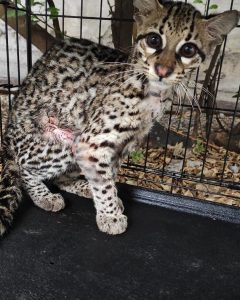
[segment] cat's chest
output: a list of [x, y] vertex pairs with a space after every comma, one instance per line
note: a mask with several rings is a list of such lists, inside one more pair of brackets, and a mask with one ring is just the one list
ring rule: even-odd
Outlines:
[[142, 101], [140, 105], [139, 105], [142, 116], [146, 121], [152, 119], [150, 120], [157, 118], [155, 117], [161, 116], [164, 110], [165, 104], [166, 103], [162, 102], [162, 98], [160, 96], [154, 95], [149, 95]]
[[143, 123], [143, 124], [147, 124], [151, 122], [153, 122], [157, 119], [161, 118], [164, 112], [168, 105], [167, 96], [168, 95], [166, 91], [149, 91], [145, 98], [139, 103], [139, 111], [141, 112], [141, 116]]

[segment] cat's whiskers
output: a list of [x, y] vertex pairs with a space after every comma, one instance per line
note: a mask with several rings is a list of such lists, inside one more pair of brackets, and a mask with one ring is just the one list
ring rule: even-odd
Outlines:
[[124, 74], [128, 75], [126, 74], [136, 71], [134, 70], [127, 70], [123, 71], [114, 73], [112, 73], [104, 77], [105, 78], [109, 78], [113, 76], [122, 75], [126, 75]]
[[[108, 86], [121, 80], [125, 78], [124, 77], [128, 76], [132, 76], [131, 72], [130, 74], [122, 74], [122, 76], [118, 77], [116, 80], [110, 81], [107, 85], [102, 88], [104, 89], [108, 87]], [[132, 71], [134, 76], [134, 74], [138, 75], [138, 73], [137, 73], [133, 70]], [[122, 82], [124, 83], [127, 81]]]
[[[125, 67], [129, 66], [130, 67], [132, 66], [135, 70], [139, 69], [143, 71], [144, 73], [145, 71], [147, 76], [148, 75], [148, 71], [149, 73], [147, 66], [143, 63], [139, 64], [138, 62], [138, 64], [134, 63], [127, 63], [117, 62], [113, 63], [111, 62], [108, 62], [104, 63], [98, 64], [95, 66], [100, 65], [105, 65], [106, 63], [106, 67], [112, 66], [113, 67], [117, 67], [121, 66]], [[149, 75], [151, 75], [150, 73]]]
[[201, 115], [201, 108], [199, 104], [198, 100], [195, 95], [194, 95], [190, 92], [188, 87], [187, 86], [183, 84], [185, 86], [186, 90], [188, 93], [192, 98], [198, 109]]
[[189, 98], [189, 94], [188, 94], [186, 89], [184, 85], [180, 82], [178, 85], [179, 89], [180, 92], [182, 90], [187, 98], [193, 109], [194, 109], [192, 101], [190, 97]]
[[178, 115], [180, 107], [181, 107], [182, 103], [182, 97], [180, 89], [181, 88], [177, 85], [175, 85], [174, 88], [175, 91], [177, 96], [177, 104], [178, 102], [177, 113], [176, 111], [177, 115]]
[[[106, 65], [106, 67], [110, 66], [111, 67], [118, 67], [122, 65], [123, 67], [126, 66], [134, 67], [133, 69], [136, 71], [141, 71], [139, 72], [144, 73], [147, 78], [156, 80], [156, 78], [153, 74], [149, 73], [149, 69], [147, 67], [144, 63], [142, 64], [131, 63], [113, 62], [102, 62], [104, 63], [96, 64], [96, 66], [101, 65]], [[111, 76], [120, 74], [125, 72], [132, 71], [134, 70], [124, 70], [126, 71], [121, 71], [111, 74], [105, 77], [111, 77]], [[114, 82], [116, 82], [115, 80]]]
[[183, 85], [185, 84], [181, 82], [180, 85], [183, 89], [193, 109], [194, 109], [193, 101], [195, 103], [201, 115], [201, 109], [199, 104], [198, 101], [195, 96], [191, 94], [187, 86]]
[[115, 80], [109, 82], [104, 88], [108, 87], [111, 84], [116, 83], [116, 82], [121, 80], [125, 77], [132, 76], [121, 84], [121, 85], [127, 81], [135, 76], [142, 74], [142, 75], [147, 76], [145, 73], [146, 70], [143, 69], [139, 67], [137, 68], [136, 69], [136, 64], [134, 64], [135, 68], [134, 68], [130, 70], [126, 70], [121, 72], [118, 72], [111, 74], [105, 77], [118, 76], [116, 75], [121, 75], [120, 77]]
[[119, 78], [120, 80], [124, 75], [124, 77], [129, 75], [129, 73], [132, 74], [130, 73], [134, 73], [137, 71], [133, 69], [129, 70], [127, 70], [119, 72], [113, 73], [110, 74], [105, 77], [106, 78], [113, 76], [117, 77], [115, 76], [120, 75]]
[[127, 66], [133, 66], [133, 67], [137, 65], [135, 63], [131, 63], [115, 62], [104, 62], [102, 63], [96, 64], [93, 66], [101, 66], [112, 67]]
[[[187, 83], [186, 84], [184, 83], [187, 88], [191, 88], [196, 89], [194, 88], [201, 90], [206, 94], [208, 94], [213, 100], [215, 97], [209, 90], [204, 87], [203, 86], [202, 84], [195, 81], [189, 79], [193, 76], [193, 74], [192, 72], [187, 80]], [[190, 86], [191, 83], [194, 86]]]
[[120, 75], [125, 73], [126, 74], [132, 72], [138, 71], [142, 71], [142, 69], [130, 69], [132, 70], [127, 70], [119, 72], [108, 74], [110, 75], [105, 76], [105, 78], [107, 78], [113, 76]]
[[116, 66], [118, 67], [119, 65], [126, 66], [133, 66], [135, 67], [140, 65], [144, 67], [146, 65], [143, 63], [138, 63], [140, 62], [136, 63], [120, 62], [104, 62], [102, 63], [96, 64], [95, 66], [101, 65], [112, 66]]
[[209, 90], [202, 86], [202, 84], [195, 82], [191, 80], [188, 81], [189, 84], [193, 84], [193, 87], [189, 86], [191, 88], [196, 88], [202, 90], [207, 94], [213, 99], [216, 97], [209, 91]]
[[131, 80], [135, 77], [136, 77], [140, 75], [145, 75], [143, 72], [142, 74], [138, 72], [138, 73], [133, 74], [133, 75], [121, 84], [120, 84], [119, 88], [120, 88], [125, 84]]

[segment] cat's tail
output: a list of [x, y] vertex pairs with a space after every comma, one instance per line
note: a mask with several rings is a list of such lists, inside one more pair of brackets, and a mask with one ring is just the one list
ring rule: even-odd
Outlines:
[[2, 167], [0, 187], [0, 237], [4, 234], [10, 226], [12, 222], [14, 213], [18, 207], [22, 197], [21, 185], [20, 180], [20, 171], [17, 163], [14, 158], [14, 154], [6, 149], [3, 148], [1, 152], [2, 163]]

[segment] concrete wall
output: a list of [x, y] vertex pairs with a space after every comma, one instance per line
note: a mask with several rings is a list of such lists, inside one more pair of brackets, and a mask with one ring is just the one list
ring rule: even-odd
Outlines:
[[[237, 91], [240, 83], [240, 28], [235, 28], [229, 36], [227, 44], [220, 85], [220, 90], [223, 92], [218, 95], [223, 100], [232, 100], [232, 96], [235, 91]], [[15, 31], [8, 27], [10, 66], [10, 75], [13, 82], [17, 82], [17, 65], [16, 36]], [[0, 21], [0, 63], [1, 69], [0, 78], [0, 82], [5, 81], [7, 77], [7, 66], [5, 30], [5, 25], [3, 21]], [[98, 41], [100, 20], [83, 20], [82, 25], [82, 36], [96, 41]], [[70, 36], [80, 37], [81, 27], [80, 20], [76, 18], [72, 18], [64, 17], [64, 31]], [[94, 17], [99, 17], [100, 13], [100, 0], [89, 0], [84, 1], [83, 10], [83, 16]], [[22, 79], [27, 75], [26, 45], [26, 41], [19, 35], [20, 68], [20, 78]], [[79, 16], [81, 13], [81, 1], [67, 0], [69, 1], [65, 1], [64, 14], [67, 16]], [[112, 46], [111, 33], [111, 25], [110, 21], [102, 21], [101, 24], [102, 30], [101, 28], [102, 43]], [[231, 0], [213, 0], [210, 2], [218, 4], [218, 10], [211, 10], [212, 13], [217, 13], [229, 9]], [[109, 17], [109, 8], [107, 0], [103, 0], [102, 17]], [[40, 57], [41, 52], [33, 46], [33, 61]], [[61, 15], [63, 11], [62, 0], [55, 0], [55, 4], [60, 10]], [[236, 0], [232, 8], [240, 10], [240, 1]], [[197, 8], [203, 12], [204, 10], [204, 5], [200, 4], [196, 4]], [[44, 8], [37, 7], [37, 10], [41, 9], [44, 14]], [[111, 6], [115, 0], [111, 0], [110, 2]], [[62, 21], [59, 17], [60, 25], [62, 26]], [[191, 0], [188, 2], [192, 2], [195, 0]]]

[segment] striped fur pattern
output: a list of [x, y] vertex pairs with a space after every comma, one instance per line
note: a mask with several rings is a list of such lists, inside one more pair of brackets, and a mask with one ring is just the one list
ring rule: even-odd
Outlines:
[[[43, 182], [60, 176], [75, 166], [83, 173], [87, 182], [81, 179], [74, 181], [70, 179], [58, 182], [60, 188], [86, 197], [93, 198], [96, 210], [96, 221], [100, 230], [109, 234], [120, 234], [127, 229], [127, 218], [123, 213], [123, 205], [117, 194], [115, 179], [121, 159], [131, 150], [140, 143], [151, 128], [155, 119], [161, 117], [166, 107], [169, 91], [184, 78], [186, 72], [200, 64], [213, 46], [220, 42], [222, 35], [228, 33], [238, 22], [237, 12], [228, 12], [212, 21], [204, 20], [193, 6], [179, 2], [161, 5], [155, 0], [136, 0], [134, 3], [136, 11], [135, 17], [137, 29], [137, 36], [132, 52], [129, 57], [119, 51], [84, 40], [71, 39], [59, 42], [51, 49], [33, 66], [32, 70], [23, 83], [20, 91], [14, 102], [5, 136], [3, 149], [4, 167], [1, 184], [0, 199], [0, 233], [3, 234], [12, 222], [14, 213], [18, 207], [22, 197], [22, 188], [26, 191], [38, 207], [48, 211], [60, 211], [65, 205], [63, 197], [59, 194], [52, 194]], [[73, 133], [73, 138], [65, 143], [46, 134], [46, 125], [50, 119], [62, 130]], [[226, 25], [218, 27], [219, 20]]]

